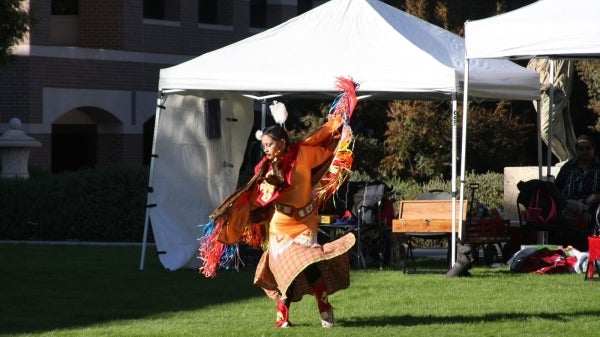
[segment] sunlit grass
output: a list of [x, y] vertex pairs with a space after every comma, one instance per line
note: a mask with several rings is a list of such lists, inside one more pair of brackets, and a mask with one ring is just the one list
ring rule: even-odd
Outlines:
[[191, 270], [166, 271], [149, 249], [145, 269], [139, 270], [140, 248], [135, 246], [71, 246], [16, 244], [0, 244], [0, 336], [274, 336], [278, 335], [295, 336], [319, 335], [334, 336], [556, 336], [564, 335], [596, 336], [600, 328], [600, 282], [585, 282], [581, 274], [538, 275], [509, 273], [507, 267], [493, 268], [477, 266], [470, 270], [474, 276], [467, 278], [445, 278], [444, 261], [433, 259], [418, 259], [416, 273], [406, 275], [400, 270], [352, 269], [350, 288], [330, 296], [337, 319], [335, 328], [325, 331], [321, 328], [314, 299], [306, 296], [301, 302], [292, 304], [290, 318], [295, 327], [282, 331], [274, 328], [275, 304], [265, 296], [262, 290], [252, 285], [253, 271], [251, 267], [240, 271], [221, 271], [216, 279], [206, 279]]

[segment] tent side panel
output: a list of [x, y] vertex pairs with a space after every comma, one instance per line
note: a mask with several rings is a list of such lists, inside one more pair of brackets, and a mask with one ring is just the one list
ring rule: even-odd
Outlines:
[[202, 233], [202, 225], [207, 223], [209, 214], [225, 197], [235, 189], [246, 143], [253, 120], [252, 101], [239, 96], [220, 97], [214, 101], [192, 95], [170, 95], [165, 102], [165, 109], [161, 115], [157, 132], [155, 166], [153, 172], [153, 192], [150, 199], [157, 206], [150, 209], [150, 220], [160, 260], [164, 267], [170, 270], [199, 267], [200, 262], [197, 258], [198, 240]]

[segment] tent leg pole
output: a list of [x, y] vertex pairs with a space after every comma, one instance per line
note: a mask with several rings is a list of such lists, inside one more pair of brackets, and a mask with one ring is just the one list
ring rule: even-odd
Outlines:
[[[469, 58], [465, 59], [464, 84], [463, 103], [462, 126], [461, 156], [460, 158], [461, 162], [460, 183], [460, 195], [458, 229], [458, 236], [462, 241], [462, 237], [463, 215], [464, 211], [463, 208], [465, 175], [466, 165], [466, 153], [467, 131], [467, 127], [468, 105], [469, 101], [468, 97], [469, 81]], [[455, 258], [453, 255], [453, 261]]]
[[141, 271], [144, 269], [145, 261], [146, 250], [147, 244], [148, 224], [149, 219], [148, 216], [148, 212], [146, 212], [146, 215], [144, 227], [143, 238], [141, 256], [139, 270]]
[[538, 162], [538, 179], [541, 180], [543, 179], [543, 172], [542, 167], [543, 169], [542, 148], [542, 144], [541, 121], [541, 112], [542, 104], [541, 100], [537, 100], [536, 102], [537, 108], [537, 121], [536, 119], [537, 127], [537, 150], [538, 154], [537, 158]]
[[555, 71], [554, 73], [555, 62], [554, 58], [549, 58], [549, 69], [549, 99], [548, 120], [549, 118], [548, 125], [549, 123], [548, 132], [548, 140], [547, 165], [547, 169], [546, 178], [550, 177], [551, 173], [552, 144], [553, 132], [553, 118], [554, 114], [553, 112], [554, 98], [553, 100], [554, 92], [554, 83]]
[[261, 112], [261, 131], [265, 129], [266, 125], [266, 106], [267, 104], [266, 99], [262, 99]]
[[454, 265], [455, 261], [456, 253], [456, 207], [456, 173], [457, 145], [457, 97], [454, 93], [452, 103], [452, 171], [451, 188], [452, 196], [451, 217], [452, 221], [451, 224], [452, 234], [450, 238], [450, 268]]
[[147, 237], [149, 228], [150, 214], [150, 209], [148, 206], [150, 203], [150, 194], [152, 193], [151, 188], [153, 185], [153, 175], [154, 165], [156, 157], [156, 148], [158, 129], [160, 117], [161, 109], [164, 108], [164, 103], [166, 100], [166, 96], [164, 96], [162, 90], [158, 94], [157, 102], [157, 106], [155, 116], [155, 123], [153, 133], [153, 142], [150, 162], [149, 177], [147, 200], [147, 206], [145, 215], [145, 219], [141, 253], [139, 271], [143, 270], [145, 263], [145, 257], [147, 242]]

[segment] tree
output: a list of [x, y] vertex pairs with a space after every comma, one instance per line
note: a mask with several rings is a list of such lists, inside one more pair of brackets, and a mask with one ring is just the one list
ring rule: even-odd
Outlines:
[[0, 67], [4, 66], [13, 60], [14, 56], [12, 54], [13, 47], [23, 40], [29, 29], [30, 24], [33, 22], [33, 18], [30, 13], [27, 7], [27, 1], [21, 0], [0, 0]]
[[[467, 151], [469, 155], [467, 166], [468, 170], [477, 173], [485, 173], [489, 171], [502, 172], [505, 166], [518, 166], [526, 164], [527, 134], [535, 134], [535, 124], [524, 122], [520, 113], [512, 114], [512, 103], [508, 101], [502, 101], [491, 104], [480, 104], [472, 103], [469, 114]], [[489, 105], [493, 105], [492, 109]]]
[[445, 172], [450, 165], [450, 147], [451, 143], [450, 124], [450, 115], [447, 103], [442, 103], [423, 101], [393, 101], [389, 103], [388, 118], [388, 129], [384, 143], [386, 156], [381, 162], [382, 173], [387, 176], [392, 176], [406, 178], [412, 178], [416, 180], [426, 180], [441, 172]]
[[[381, 162], [381, 171], [384, 175], [405, 178], [411, 178], [418, 181], [425, 181], [435, 177], [450, 178], [452, 140], [451, 135], [451, 109], [448, 102], [408, 101], [392, 101], [388, 111], [388, 128], [385, 141], [385, 156]], [[500, 172], [509, 163], [520, 165], [526, 161], [524, 148], [526, 135], [535, 130], [535, 125], [523, 122], [519, 115], [513, 116], [510, 102], [502, 101], [498, 103], [471, 104], [468, 123], [469, 135], [467, 150], [469, 154], [468, 169], [477, 173], [484, 173], [488, 171]]]
[[[384, 143], [385, 155], [380, 164], [381, 174], [402, 178], [410, 178], [420, 181], [428, 180], [434, 177], [449, 177], [451, 165], [451, 109], [448, 102], [397, 101], [390, 103], [388, 113], [388, 129]], [[535, 126], [525, 122], [519, 117], [522, 113], [513, 114], [513, 106], [508, 102], [503, 101], [483, 104], [471, 103], [469, 107], [469, 141], [466, 148], [471, 155], [467, 164], [468, 168], [477, 172], [500, 171], [508, 164], [521, 165], [527, 160], [524, 156], [525, 140], [529, 132], [535, 134]], [[513, 8], [511, 1], [420, 0], [386, 1], [410, 14], [463, 36], [464, 22], [468, 19], [476, 19], [491, 16]], [[516, 130], [509, 133], [505, 130]]]
[[598, 117], [595, 124], [591, 129], [600, 133], [600, 61], [594, 60], [576, 61], [576, 69], [581, 79], [586, 85], [589, 98], [587, 108], [591, 109]]

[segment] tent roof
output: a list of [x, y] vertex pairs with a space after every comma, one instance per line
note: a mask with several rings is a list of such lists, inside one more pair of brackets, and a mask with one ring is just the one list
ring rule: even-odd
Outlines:
[[466, 55], [468, 59], [478, 58], [527, 58], [547, 56], [560, 56], [566, 58], [600, 57], [600, 0], [541, 0], [527, 6], [502, 14], [481, 20], [469, 21], [465, 23]]
[[[337, 76], [350, 76], [360, 84], [360, 93], [380, 98], [447, 99], [453, 94], [461, 91], [464, 68], [464, 41], [461, 37], [417, 18], [377, 0], [332, 0], [316, 8], [270, 29], [230, 45], [205, 54], [186, 62], [160, 71], [159, 89], [178, 89], [208, 91], [235, 91], [260, 95], [268, 92], [283, 93], [321, 93], [334, 92], [333, 84]], [[469, 95], [482, 98], [535, 99], [539, 98], [539, 75], [507, 60], [479, 60], [470, 63]]]

